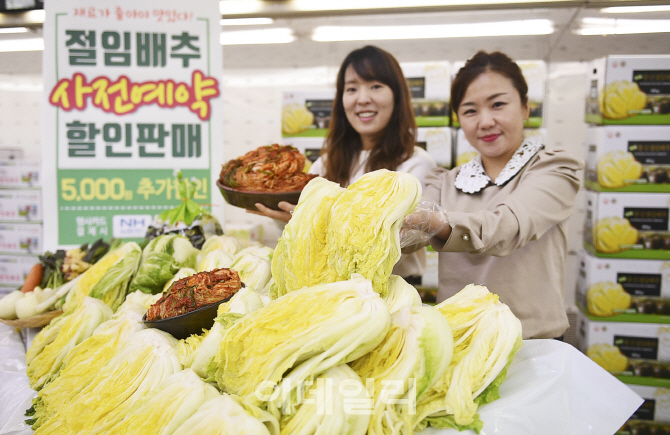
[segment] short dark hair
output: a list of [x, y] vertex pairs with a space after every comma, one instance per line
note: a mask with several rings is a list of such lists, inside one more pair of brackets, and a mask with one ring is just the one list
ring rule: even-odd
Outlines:
[[461, 104], [468, 87], [478, 76], [486, 72], [491, 71], [498, 73], [510, 79], [513, 85], [519, 93], [522, 105], [528, 104], [528, 85], [518, 64], [505, 54], [501, 52], [494, 52], [490, 53], [480, 50], [459, 70], [452, 83], [450, 101], [451, 110], [456, 113]]

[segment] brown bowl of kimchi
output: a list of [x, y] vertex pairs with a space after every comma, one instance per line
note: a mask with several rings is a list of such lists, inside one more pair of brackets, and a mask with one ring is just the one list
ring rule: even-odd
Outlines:
[[296, 205], [302, 190], [308, 182], [317, 175], [305, 173], [305, 156], [292, 146], [275, 144], [259, 147], [238, 158], [230, 160], [226, 163], [222, 167], [217, 185], [226, 202], [234, 206], [254, 211], [258, 211], [255, 204], [260, 203], [271, 209], [280, 210], [277, 203], [284, 201]]
[[200, 273], [175, 281], [157, 302], [152, 305], [142, 319], [145, 326], [155, 328], [167, 332], [177, 339], [183, 339], [195, 334], [201, 334], [205, 330], [211, 329], [214, 323], [219, 305], [230, 300], [245, 285], [240, 281], [238, 272], [230, 269], [222, 268]]
[[294, 205], [298, 203], [301, 191], [289, 192], [257, 192], [237, 190], [224, 185], [217, 181], [217, 185], [225, 201], [231, 205], [253, 211], [258, 211], [255, 203], [260, 203], [273, 210], [281, 210], [278, 206], [278, 202], [285, 201]]

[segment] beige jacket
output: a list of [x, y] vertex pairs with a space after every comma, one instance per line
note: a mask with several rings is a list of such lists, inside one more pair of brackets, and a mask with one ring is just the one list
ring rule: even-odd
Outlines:
[[[540, 146], [522, 158], [527, 162], [519, 162], [519, 150], [496, 181], [500, 186], [484, 180], [485, 187], [481, 187], [483, 170], [478, 159], [468, 165], [468, 177], [461, 176], [457, 183], [456, 178], [463, 167], [450, 170], [434, 169], [427, 177], [423, 199], [435, 201], [446, 209], [452, 232], [447, 241], [432, 238], [431, 245], [439, 254], [439, 279], [438, 302], [448, 298], [470, 283], [485, 285], [492, 292], [499, 295], [500, 301], [508, 305], [522, 323], [524, 338], [554, 338], [562, 335], [569, 326], [564, 305], [565, 270], [567, 251], [567, 221], [573, 212], [580, 183], [578, 172], [584, 165], [565, 151], [544, 149]], [[467, 193], [456, 187], [466, 185], [465, 190], [478, 190], [467, 178], [475, 181], [479, 176], [479, 191]]]

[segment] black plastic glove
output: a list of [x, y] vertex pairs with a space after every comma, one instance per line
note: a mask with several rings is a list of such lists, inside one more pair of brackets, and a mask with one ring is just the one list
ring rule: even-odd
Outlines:
[[429, 240], [439, 234], [449, 226], [449, 222], [446, 210], [435, 202], [431, 201], [421, 200], [413, 212], [404, 219], [400, 232], [400, 244], [401, 248], [421, 244], [427, 244]]

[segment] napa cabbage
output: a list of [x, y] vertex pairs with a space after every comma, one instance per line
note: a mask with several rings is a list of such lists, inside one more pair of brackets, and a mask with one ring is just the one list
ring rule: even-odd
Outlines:
[[312, 381], [310, 387], [306, 390], [304, 398], [292, 413], [281, 415], [281, 434], [289, 435], [366, 435], [370, 420], [370, 413], [366, 410], [372, 407], [360, 405], [371, 405], [371, 400], [367, 397], [366, 390], [359, 376], [346, 363], [331, 368]]
[[251, 254], [246, 254], [235, 261], [230, 267], [232, 269], [238, 272], [240, 279], [246, 286], [259, 291], [266, 287], [272, 276], [271, 267], [271, 263], [264, 259]]
[[508, 366], [523, 343], [521, 325], [520, 321], [511, 311], [507, 305], [500, 302], [498, 296], [488, 291], [487, 287], [470, 284], [435, 307], [448, 320], [453, 332], [454, 342], [453, 358], [444, 376], [419, 399], [414, 420], [418, 428], [425, 427], [428, 423], [432, 426], [474, 430], [478, 434], [483, 425], [477, 413], [478, 407], [499, 398], [498, 389], [506, 375]]
[[90, 382], [74, 396], [70, 402], [62, 404], [58, 412], [36, 431], [36, 435], [45, 434], [56, 434], [78, 432], [89, 434], [109, 434], [111, 428], [122, 420], [133, 410], [137, 408], [137, 404], [148, 392], [153, 390], [169, 376], [182, 370], [175, 349], [178, 341], [170, 335], [157, 329], [147, 328], [129, 335], [122, 347], [114, 352], [105, 351], [109, 356], [108, 362], [96, 371]]
[[234, 261], [234, 259], [232, 255], [220, 249], [216, 249], [211, 251], [206, 254], [198, 264], [197, 270], [198, 272], [209, 271], [220, 268], [230, 268]]
[[[373, 291], [371, 281], [355, 274], [350, 280], [319, 285], [294, 291], [241, 318], [229, 328], [220, 344], [216, 357], [215, 379], [222, 391], [240, 396], [242, 400], [261, 407], [263, 400], [258, 397], [256, 389], [262, 387], [299, 388], [304, 382], [336, 365], [352, 361], [366, 354], [382, 341], [389, 327], [390, 315], [382, 299]], [[290, 404], [280, 402], [285, 398], [280, 396], [279, 401], [266, 406], [275, 415]]]
[[388, 283], [388, 292], [384, 299], [388, 307], [391, 314], [403, 307], [418, 306], [422, 305], [421, 297], [415, 287], [407, 283], [402, 277], [395, 275], [390, 275]]
[[204, 434], [213, 435], [280, 435], [279, 424], [276, 418], [266, 411], [254, 406], [242, 402], [234, 396], [224, 394], [207, 401], [201, 405], [196, 412], [173, 432], [173, 435], [200, 435]]
[[204, 382], [190, 369], [185, 369], [169, 376], [154, 389], [146, 393], [133, 409], [129, 411], [125, 417], [109, 429], [109, 433], [153, 435], [170, 434], [180, 426], [197, 411], [200, 406], [210, 400], [220, 396], [217, 390], [212, 386]]
[[95, 329], [102, 323], [111, 318], [113, 311], [103, 302], [94, 298], [86, 297], [80, 305], [64, 318], [53, 341], [45, 346], [29, 363], [26, 371], [31, 388], [39, 390], [48, 382], [56, 376], [60, 370], [65, 357], [74, 347], [92, 335]]
[[412, 306], [401, 308], [391, 315], [391, 325], [383, 342], [369, 353], [351, 363], [351, 367], [366, 383], [369, 393], [374, 399], [373, 412], [368, 430], [368, 435], [382, 435], [392, 433], [412, 433], [414, 425], [413, 420], [417, 400], [444, 375], [452, 359], [453, 347], [453, 337], [449, 323], [437, 309], [429, 306]]
[[375, 291], [383, 295], [387, 294], [388, 279], [395, 264], [400, 257], [399, 229], [405, 216], [413, 211], [421, 196], [421, 185], [418, 179], [410, 174], [382, 169], [368, 173], [343, 190], [336, 184], [320, 178], [312, 179], [302, 192], [292, 218], [286, 226], [279, 241], [273, 257], [273, 274], [276, 284], [271, 293], [274, 298], [306, 286], [349, 279], [355, 273], [371, 280]]

